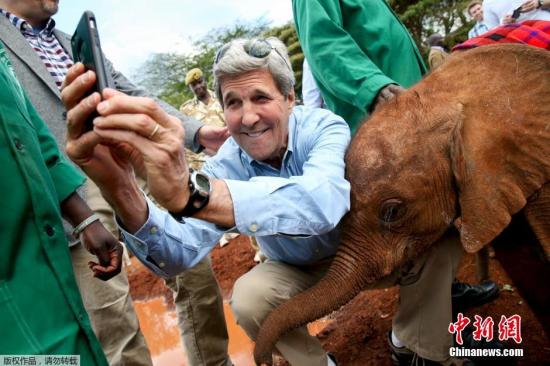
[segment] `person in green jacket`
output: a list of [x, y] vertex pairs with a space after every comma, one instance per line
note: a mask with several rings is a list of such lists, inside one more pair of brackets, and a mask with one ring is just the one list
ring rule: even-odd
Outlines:
[[427, 70], [420, 53], [407, 30], [384, 0], [292, 0], [295, 25], [303, 51], [328, 109], [341, 116], [347, 121], [353, 135], [362, 121], [378, 104], [390, 99], [404, 88], [408, 88], [420, 80]]
[[97, 255], [99, 264], [91, 262], [90, 267], [96, 277], [107, 280], [121, 271], [121, 247], [117, 240], [97, 221], [88, 222], [92, 212], [74, 190], [84, 182], [84, 177], [60, 153], [53, 137], [34, 109], [16, 78], [3, 45], [0, 42], [0, 154], [2, 205], [0, 217], [0, 327], [2, 334], [0, 338], [0, 355], [70, 355], [79, 356], [81, 365], [108, 365], [107, 361], [91, 327], [77, 288], [61, 219], [61, 214], [74, 226], [82, 228], [80, 238], [89, 250]]

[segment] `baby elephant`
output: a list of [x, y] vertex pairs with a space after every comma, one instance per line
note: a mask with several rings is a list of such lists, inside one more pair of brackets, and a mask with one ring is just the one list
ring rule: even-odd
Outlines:
[[458, 229], [464, 250], [475, 253], [489, 243], [509, 225], [512, 215], [523, 210], [527, 221], [548, 255], [550, 247], [550, 52], [524, 45], [493, 45], [453, 54], [446, 63], [415, 86], [382, 107], [363, 124], [352, 141], [346, 158], [348, 179], [351, 183], [351, 211], [343, 220], [341, 245], [327, 274], [319, 283], [273, 310], [263, 324], [257, 339], [254, 355], [257, 363], [270, 363], [272, 348], [283, 333], [321, 317], [345, 304], [363, 289], [427, 250], [453, 225]]

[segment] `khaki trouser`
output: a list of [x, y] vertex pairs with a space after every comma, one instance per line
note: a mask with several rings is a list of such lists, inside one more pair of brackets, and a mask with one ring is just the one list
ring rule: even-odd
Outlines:
[[[460, 242], [456, 236], [445, 236], [426, 253], [414, 261], [410, 268], [399, 270], [371, 287], [373, 288], [388, 287], [400, 283], [400, 302], [398, 310], [393, 320], [393, 328], [397, 336], [405, 346], [422, 357], [436, 361], [443, 361], [449, 358], [449, 348], [453, 342], [447, 328], [452, 319], [451, 310], [451, 284], [462, 253]], [[314, 266], [295, 266], [269, 260], [258, 265], [237, 280], [234, 287], [231, 304], [237, 322], [253, 340], [256, 338], [260, 325], [271, 310], [286, 300], [312, 286], [325, 274], [330, 264], [330, 260], [323, 261]], [[276, 345], [277, 349], [292, 366], [327, 366], [327, 355], [317, 338], [310, 335], [305, 326], [283, 335]]]
[[[295, 266], [269, 260], [256, 266], [237, 280], [234, 286], [232, 298], [230, 303], [237, 323], [242, 327], [251, 339], [255, 340], [262, 322], [273, 308], [286, 300], [310, 287], [323, 277], [330, 264], [332, 257], [315, 265], [304, 267]], [[318, 339], [309, 335], [307, 327], [303, 326], [288, 333], [282, 337], [276, 345], [277, 349], [291, 365], [300, 366], [327, 366], [327, 356]]]
[[[131, 366], [152, 365], [151, 355], [139, 326], [139, 322], [129, 292], [129, 286], [127, 274], [124, 267], [120, 274], [107, 281], [96, 279], [88, 266], [89, 260], [97, 261], [96, 257], [91, 254], [79, 243], [70, 248], [73, 267], [83, 302], [90, 319], [92, 327], [102, 347], [111, 366]], [[115, 237], [119, 237], [112, 210], [103, 198], [98, 188], [92, 181], [88, 179], [85, 186], [86, 201], [91, 209], [99, 216], [102, 223]]]
[[[180, 331], [188, 356], [189, 366], [209, 366], [232, 365], [228, 353], [228, 338], [223, 309], [223, 302], [219, 287], [211, 268], [210, 260], [206, 258], [199, 262], [195, 267], [166, 282], [174, 292], [174, 299], [178, 314], [178, 319]], [[99, 215], [103, 224], [110, 230], [118, 236], [118, 229], [113, 215], [113, 211], [102, 197], [98, 188], [92, 181], [87, 180], [87, 202], [94, 212]], [[94, 328], [106, 333], [110, 333], [110, 328], [105, 326], [114, 318], [122, 318], [126, 315], [118, 315], [114, 313], [104, 313], [105, 320], [101, 323], [94, 324], [94, 317], [90, 316]], [[148, 365], [152, 365], [144, 341], [138, 347], [140, 351], [126, 350], [130, 346], [123, 343], [118, 345], [122, 354], [134, 354], [147, 352]], [[121, 333], [125, 328], [129, 335], [139, 333], [139, 339], [143, 338], [140, 330], [121, 327]], [[145, 180], [137, 178], [138, 184], [147, 195], [148, 191]], [[125, 289], [119, 288], [120, 294], [126, 293], [129, 299], [129, 288], [125, 273], [126, 282]], [[131, 323], [137, 323], [137, 318], [130, 302], [132, 308], [129, 317], [136, 317]], [[129, 359], [124, 365], [142, 365]]]
[[451, 286], [463, 253], [462, 245], [457, 234], [453, 231], [442, 238], [432, 247], [430, 251], [414, 262], [413, 267], [399, 280], [400, 288], [400, 301], [398, 309], [393, 319], [392, 327], [398, 339], [409, 349], [423, 358], [439, 362], [449, 360], [449, 349], [452, 345], [452, 335], [447, 329], [452, 320], [452, 309]]
[[129, 292], [129, 285], [127, 275], [124, 269], [116, 276], [107, 281], [96, 279], [87, 264], [90, 260], [97, 261], [96, 257], [91, 254], [79, 243], [70, 248], [73, 267], [80, 292], [93, 329], [111, 366], [131, 366], [152, 365], [151, 357], [144, 338], [140, 330], [138, 321]]
[[175, 277], [166, 280], [166, 284], [172, 289], [178, 317], [178, 323], [187, 354], [190, 366], [231, 366], [232, 363], [228, 355], [228, 335], [223, 310], [223, 302], [219, 287], [211, 267], [210, 257], [206, 257], [194, 267]]

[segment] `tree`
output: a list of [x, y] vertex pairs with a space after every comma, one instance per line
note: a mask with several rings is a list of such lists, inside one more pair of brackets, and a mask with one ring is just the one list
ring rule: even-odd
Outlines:
[[302, 68], [304, 56], [293, 21], [288, 23], [278, 27], [274, 27], [264, 32], [262, 36], [265, 38], [271, 37], [275, 37], [282, 41], [286, 45], [291, 65], [295, 75], [296, 80], [295, 91], [297, 96], [301, 96], [302, 74]]
[[245, 38], [258, 36], [267, 30], [270, 22], [263, 18], [259, 18], [251, 22], [238, 22], [232, 25], [213, 29], [205, 35], [192, 42], [193, 50], [190, 54], [170, 53], [157, 53], [152, 55], [139, 69], [132, 77], [138, 84], [146, 88], [149, 92], [177, 108], [185, 101], [192, 98], [193, 94], [184, 83], [184, 79], [188, 70], [197, 67], [202, 70], [210, 88], [213, 88], [212, 66], [216, 52], [222, 45], [235, 38]]
[[467, 39], [467, 33], [473, 22], [467, 20], [465, 9], [470, 0], [422, 0], [418, 1], [402, 0], [389, 0], [389, 4], [407, 28], [413, 37], [418, 47], [422, 49], [428, 36], [433, 33], [437, 32], [443, 35], [446, 39], [445, 43], [450, 48], [456, 44], [462, 42]]
[[[232, 25], [216, 28], [196, 40], [192, 40], [193, 50], [189, 54], [173, 53], [166, 53], [154, 54], [139, 68], [139, 73], [134, 74], [133, 79], [152, 93], [175, 107], [179, 107], [182, 102], [193, 97], [192, 93], [184, 84], [183, 80], [186, 73], [191, 68], [198, 67], [202, 70], [210, 88], [213, 88], [212, 66], [216, 51], [224, 44], [233, 39], [243, 37], [247, 38], [260, 36], [264, 38], [272, 36], [279, 38], [287, 47], [292, 67], [295, 73], [296, 79], [295, 91], [297, 95], [301, 96], [303, 54], [293, 22], [270, 28], [270, 22], [263, 17], [250, 22], [238, 22]], [[467, 33], [473, 22], [467, 19], [465, 9], [469, 0], [387, 0], [394, 11], [409, 31], [417, 45], [426, 58], [428, 49], [423, 46], [427, 37], [434, 32], [439, 32], [445, 37], [447, 46], [451, 47], [467, 39]]]
[[184, 84], [183, 80], [187, 70], [191, 68], [192, 63], [190, 57], [185, 55], [173, 53], [154, 53], [139, 69], [139, 73], [134, 74], [133, 79], [152, 94], [156, 96], [175, 107], [178, 108], [182, 102], [192, 97], [192, 93]]

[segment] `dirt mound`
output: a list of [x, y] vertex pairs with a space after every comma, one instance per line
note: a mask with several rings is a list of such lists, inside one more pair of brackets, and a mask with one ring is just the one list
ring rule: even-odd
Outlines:
[[[327, 317], [327, 326], [317, 334], [326, 349], [335, 355], [341, 366], [363, 366], [374, 365], [379, 366], [392, 365], [386, 341], [386, 335], [391, 326], [391, 319], [397, 305], [398, 288], [366, 291], [361, 293], [349, 303]], [[506, 288], [494, 302], [468, 311], [465, 315], [473, 319], [475, 314], [485, 317], [492, 316], [497, 325], [501, 315], [510, 316], [517, 313], [522, 317], [521, 329], [523, 340], [522, 345], [508, 344], [509, 348], [524, 348], [524, 357], [518, 359], [518, 365], [542, 365], [549, 364], [550, 356], [550, 340], [525, 302], [513, 287], [510, 279], [496, 260], [490, 259], [490, 276], [502, 288]], [[254, 252], [249, 243], [248, 238], [241, 236], [222, 248], [216, 246], [212, 253], [213, 268], [225, 298], [230, 297], [232, 286], [236, 279], [255, 265], [253, 261]], [[163, 280], [157, 277], [140, 265], [132, 266], [128, 272], [131, 286], [131, 293], [134, 299], [146, 299], [161, 295], [166, 298], [168, 303], [172, 303], [171, 291], [165, 287]], [[464, 255], [458, 278], [467, 282], [475, 283], [475, 265], [473, 255]], [[278, 361], [279, 366], [287, 363]]]

